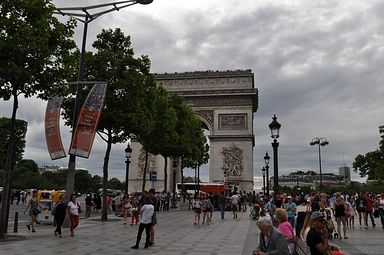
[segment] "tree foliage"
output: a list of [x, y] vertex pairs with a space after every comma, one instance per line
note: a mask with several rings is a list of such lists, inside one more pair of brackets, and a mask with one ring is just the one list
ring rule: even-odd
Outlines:
[[75, 22], [71, 20], [65, 24], [61, 23], [53, 15], [54, 6], [49, 1], [43, 0], [2, 0], [0, 7], [0, 97], [5, 100], [13, 99], [12, 113], [10, 129], [10, 135], [5, 164], [5, 178], [3, 195], [0, 218], [0, 238], [4, 237], [8, 220], [9, 205], [7, 204], [11, 183], [12, 173], [15, 161], [13, 157], [15, 145], [16, 115], [18, 107], [18, 97], [21, 93], [25, 97], [29, 97], [35, 95], [42, 98], [48, 97], [61, 86], [54, 86], [54, 83], [63, 81], [67, 71], [67, 65], [71, 65], [69, 57], [75, 47], [75, 43], [72, 39]]
[[381, 141], [379, 143], [379, 148], [376, 150], [368, 152], [364, 155], [360, 154], [356, 156], [353, 165], [354, 171], [359, 173], [361, 177], [368, 177], [366, 179], [380, 182], [384, 181], [384, 126], [379, 126], [379, 132], [381, 137]]
[[[28, 123], [23, 120], [16, 120], [15, 125], [15, 136], [14, 159], [16, 161], [21, 160], [23, 155], [26, 141], [25, 139], [26, 137]], [[1, 140], [0, 149], [0, 169], [3, 169], [4, 167], [7, 154], [7, 150], [9, 145], [10, 137], [10, 133], [11, 119], [4, 117], [0, 118], [0, 142]]]

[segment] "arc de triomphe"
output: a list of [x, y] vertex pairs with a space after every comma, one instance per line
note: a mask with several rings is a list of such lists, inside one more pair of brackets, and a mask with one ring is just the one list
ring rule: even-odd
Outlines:
[[[201, 71], [181, 73], [163, 74], [155, 74], [157, 84], [164, 87], [167, 91], [180, 94], [185, 98], [185, 102], [191, 106], [209, 131], [210, 150], [209, 177], [209, 182], [223, 182], [224, 178], [230, 183], [235, 184], [239, 190], [249, 191], [253, 189], [253, 149], [255, 145], [253, 130], [253, 113], [257, 111], [258, 105], [258, 92], [254, 85], [254, 75], [251, 70], [237, 70], [235, 71]], [[141, 190], [144, 154], [139, 143], [132, 142], [132, 155], [131, 170], [129, 176], [129, 192]], [[153, 187], [158, 191], [164, 190], [164, 159], [160, 156], [151, 155], [149, 161], [149, 172], [156, 172], [156, 182], [150, 182], [148, 173], [146, 189]], [[167, 190], [172, 191], [173, 183], [173, 161], [168, 159], [168, 184]], [[179, 170], [176, 177], [176, 182], [180, 182]]]

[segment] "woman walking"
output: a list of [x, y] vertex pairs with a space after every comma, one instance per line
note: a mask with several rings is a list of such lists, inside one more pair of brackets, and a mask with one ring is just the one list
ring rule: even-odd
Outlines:
[[212, 204], [209, 198], [205, 195], [203, 200], [202, 203], [201, 208], [203, 212], [203, 218], [202, 222], [203, 226], [205, 223], [205, 219], [207, 219], [207, 225], [211, 224], [210, 223], [210, 209], [212, 208]]
[[123, 210], [124, 224], [125, 225], [127, 224], [128, 216], [131, 208], [131, 204], [129, 200], [129, 195], [125, 194], [123, 198], [122, 206]]
[[37, 219], [37, 217], [40, 211], [39, 208], [37, 196], [37, 192], [38, 191], [34, 190], [32, 192], [32, 197], [31, 197], [25, 210], [24, 213], [24, 215], [29, 208], [29, 216], [31, 217], [31, 221], [30, 224], [27, 224], [28, 231], [32, 229], [32, 232], [36, 232], [35, 227]]
[[79, 212], [80, 204], [77, 200], [76, 194], [71, 196], [71, 200], [68, 204], [67, 208], [67, 212], [70, 217], [70, 234], [73, 238], [74, 234], [74, 230], [79, 224]]
[[135, 194], [134, 198], [132, 199], [131, 206], [132, 204], [131, 211], [131, 224], [132, 226], [135, 221], [136, 226], [138, 224], [139, 218], [140, 210], [139, 206], [140, 202], [138, 194]]
[[334, 208], [335, 216], [337, 224], [337, 230], [339, 234], [339, 238], [340, 240], [342, 239], [341, 228], [341, 223], [343, 226], [343, 231], [344, 239], [348, 239], [348, 237], [346, 235], [346, 212], [345, 214], [346, 208], [345, 203], [341, 196], [339, 192], [337, 192], [336, 195], [336, 199], [334, 204]]
[[194, 210], [195, 215], [194, 220], [194, 225], [199, 225], [200, 223], [201, 207], [202, 202], [201, 201], [200, 196], [196, 194], [194, 200], [193, 208]]
[[134, 249], [138, 249], [142, 234], [142, 233], [145, 228], [146, 232], [146, 240], [144, 248], [148, 248], [150, 244], [150, 231], [152, 223], [152, 217], [154, 213], [154, 206], [152, 205], [152, 201], [150, 197], [148, 196], [144, 196], [144, 205], [142, 206], [140, 211], [141, 217], [140, 223], [138, 231], [136, 243], [135, 245], [130, 248]]
[[62, 233], [61, 229], [66, 215], [66, 211], [67, 207], [65, 203], [65, 197], [63, 193], [60, 197], [60, 200], [55, 206], [53, 214], [54, 215], [54, 219], [56, 223], [56, 228], [54, 232], [55, 236], [57, 236], [57, 234], [60, 238], [62, 237]]

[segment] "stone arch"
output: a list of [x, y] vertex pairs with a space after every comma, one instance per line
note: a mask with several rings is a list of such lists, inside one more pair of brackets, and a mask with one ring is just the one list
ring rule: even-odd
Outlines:
[[[236, 184], [239, 190], [243, 190], [248, 191], [253, 190], [253, 149], [255, 144], [253, 130], [253, 116], [258, 107], [258, 92], [254, 85], [254, 75], [251, 70], [237, 70], [233, 71], [202, 71], [181, 73], [161, 74], [154, 74], [157, 85], [164, 87], [167, 91], [181, 95], [184, 99], [186, 103], [194, 109], [196, 114], [209, 131], [210, 150], [209, 179], [210, 182], [222, 182], [225, 178], [228, 183]], [[130, 174], [130, 182], [129, 187], [135, 187], [135, 182], [141, 183], [141, 179], [136, 179], [137, 173], [133, 168]], [[140, 158], [135, 153], [141, 149], [139, 145], [136, 151], [133, 143], [132, 165], [134, 166]], [[162, 174], [158, 171], [157, 177], [159, 181], [155, 186], [155, 190], [162, 190], [161, 182]], [[157, 160], [156, 168], [162, 169], [162, 160], [159, 156]], [[168, 176], [172, 176], [173, 171], [172, 166], [169, 166]], [[168, 184], [168, 191], [172, 186], [171, 180]], [[181, 178], [178, 174], [177, 178], [179, 183]], [[132, 181], [134, 185], [130, 185]]]

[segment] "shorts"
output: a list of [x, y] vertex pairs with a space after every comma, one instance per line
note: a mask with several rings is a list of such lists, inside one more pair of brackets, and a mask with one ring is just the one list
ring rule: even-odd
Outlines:
[[194, 212], [197, 214], [201, 214], [201, 208], [194, 208]]
[[232, 211], [237, 211], [238, 209], [238, 205], [236, 204], [232, 204]]
[[336, 216], [335, 219], [336, 217], [336, 221], [337, 223], [344, 222], [345, 222], [345, 215], [343, 216]]

